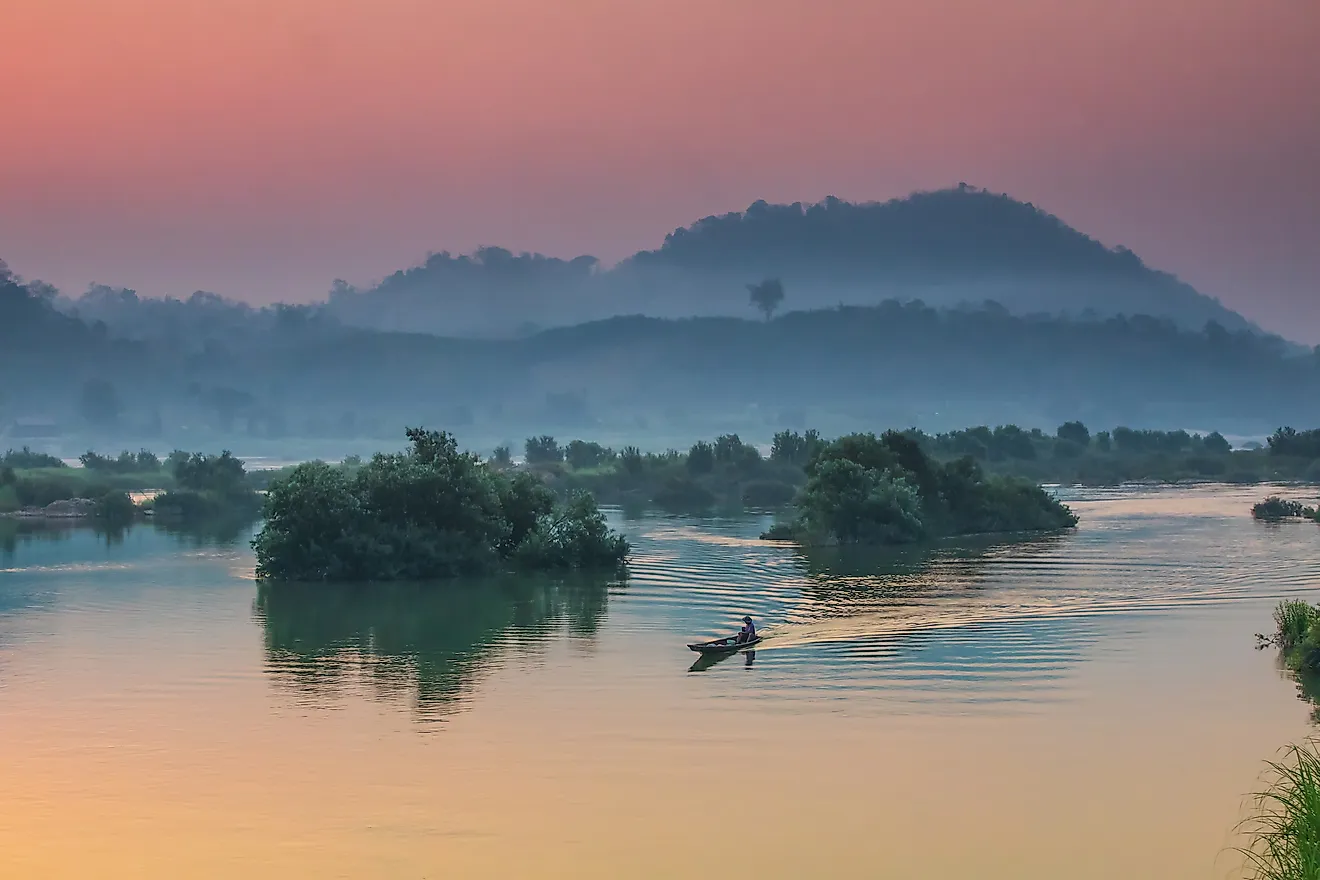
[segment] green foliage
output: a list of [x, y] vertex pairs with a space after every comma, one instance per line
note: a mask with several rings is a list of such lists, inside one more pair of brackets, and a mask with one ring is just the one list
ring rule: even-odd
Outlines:
[[1269, 783], [1255, 798], [1253, 812], [1238, 830], [1245, 832], [1249, 842], [1241, 851], [1247, 857], [1247, 877], [1251, 880], [1320, 880], [1320, 753], [1314, 740], [1304, 744], [1290, 746], [1282, 760], [1269, 763]]
[[1069, 421], [1059, 426], [1056, 431], [1056, 437], [1062, 441], [1067, 441], [1079, 447], [1086, 447], [1090, 441], [1090, 431], [1081, 421]]
[[492, 454], [491, 461], [494, 465], [500, 468], [507, 468], [513, 465], [511, 448], [507, 445], [500, 445], [495, 448]]
[[707, 474], [713, 470], [716, 462], [715, 447], [711, 444], [704, 441], [699, 441], [689, 449], [686, 461], [687, 469], [693, 474]]
[[824, 444], [819, 431], [811, 429], [802, 434], [787, 430], [776, 433], [773, 438], [770, 456], [770, 460], [804, 467]]
[[569, 443], [564, 452], [564, 460], [572, 467], [576, 469], [586, 469], [596, 467], [615, 458], [614, 450], [604, 447], [598, 443], [579, 440], [574, 440]]
[[65, 462], [57, 457], [44, 453], [34, 452], [26, 445], [17, 451], [10, 449], [0, 458], [0, 465], [17, 470], [24, 469], [67, 468]]
[[1271, 496], [1263, 501], [1253, 505], [1252, 510], [1253, 517], [1260, 520], [1275, 521], [1291, 518], [1316, 518], [1317, 510], [1304, 506], [1301, 502], [1293, 500], [1285, 500], [1278, 496]]
[[127, 494], [121, 491], [110, 491], [96, 500], [95, 516], [100, 519], [114, 523], [122, 523], [131, 521], [138, 511], [136, 506]]
[[543, 435], [539, 437], [529, 438], [525, 441], [525, 459], [528, 464], [537, 464], [563, 461], [563, 451], [553, 436]]
[[1022, 476], [1035, 481], [1069, 484], [1112, 485], [1127, 481], [1149, 481], [1222, 480], [1242, 483], [1304, 479], [1320, 482], [1320, 466], [1302, 457], [1246, 449], [1235, 451], [1218, 431], [1201, 436], [1180, 430], [1170, 431], [1139, 430], [1123, 427], [1095, 433], [1085, 446], [1080, 441], [1085, 425], [1066, 423], [1052, 436], [1008, 426], [993, 429], [983, 426], [933, 435], [910, 432], [930, 456], [943, 460], [969, 455], [992, 471]]
[[634, 476], [641, 474], [645, 466], [645, 459], [638, 447], [632, 445], [624, 447], [619, 456], [620, 463], [624, 471], [628, 474]]
[[169, 456], [175, 480], [179, 487], [197, 492], [211, 492], [221, 495], [243, 495], [251, 492], [246, 483], [246, 472], [242, 460], [236, 458], [226, 449], [219, 456], [200, 453], [180, 456], [177, 451]]
[[511, 557], [521, 566], [535, 570], [590, 570], [617, 567], [628, 554], [628, 545], [624, 538], [609, 529], [592, 496], [586, 493], [576, 493], [564, 507], [542, 514], [529, 534], [515, 546]]
[[143, 448], [135, 454], [125, 450], [116, 458], [100, 455], [90, 450], [79, 457], [84, 469], [108, 473], [134, 473], [158, 471], [161, 467], [161, 461], [155, 454]]
[[797, 502], [799, 515], [795, 525], [768, 533], [767, 537], [792, 537], [806, 543], [907, 543], [929, 536], [982, 533], [1056, 530], [1073, 526], [1077, 520], [1069, 510], [1034, 483], [1011, 477], [986, 477], [975, 459], [968, 455], [942, 466], [923, 451], [918, 435], [891, 431], [878, 438], [871, 434], [845, 435], [820, 449], [807, 467], [808, 481]]
[[1276, 628], [1276, 642], [1283, 651], [1293, 651], [1303, 643], [1313, 623], [1317, 620], [1320, 610], [1300, 600], [1284, 600], [1277, 605], [1273, 615]]
[[187, 525], [205, 521], [236, 518], [250, 522], [260, 512], [261, 506], [260, 496], [249, 490], [238, 492], [219, 492], [208, 490], [184, 489], [175, 488], [157, 495], [151, 502], [151, 508], [157, 520]]
[[838, 543], [905, 543], [917, 540], [924, 536], [919, 495], [915, 487], [902, 477], [896, 477], [889, 471], [871, 469], [846, 459], [838, 458], [825, 461], [817, 466], [798, 502], [802, 531], [809, 537], [831, 539]]
[[16, 511], [22, 506], [16, 487], [12, 485], [0, 484], [0, 513], [6, 513]]
[[440, 578], [493, 572], [506, 563], [536, 568], [573, 568], [618, 566], [628, 552], [626, 543], [607, 529], [592, 498], [579, 496], [561, 509], [555, 507], [552, 493], [534, 475], [522, 471], [511, 478], [503, 471], [485, 466], [476, 455], [459, 451], [455, 439], [448, 433], [409, 429], [410, 449], [402, 454], [378, 455], [352, 475], [319, 462], [300, 465], [270, 487], [266, 503], [266, 522], [254, 542], [259, 577], [278, 580], [384, 580]]
[[1311, 460], [1320, 459], [1320, 429], [1298, 431], [1290, 427], [1278, 428], [1266, 441], [1270, 455], [1295, 457]]

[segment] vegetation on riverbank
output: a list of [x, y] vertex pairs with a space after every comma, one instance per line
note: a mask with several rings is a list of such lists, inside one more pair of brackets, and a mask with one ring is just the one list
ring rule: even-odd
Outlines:
[[[35, 517], [53, 506], [71, 509], [66, 515], [88, 515], [121, 521], [146, 513], [179, 520], [239, 514], [254, 516], [260, 510], [260, 498], [250, 485], [243, 462], [227, 451], [215, 456], [176, 450], [163, 461], [148, 450], [108, 457], [89, 451], [80, 457], [82, 467], [70, 467], [57, 458], [25, 448], [0, 455], [0, 513], [25, 513]], [[133, 493], [159, 492], [154, 498], [135, 505], [130, 497]]]
[[[944, 465], [969, 457], [987, 478], [1012, 477], [1032, 482], [1068, 485], [1114, 485], [1124, 482], [1229, 482], [1320, 481], [1320, 432], [1280, 428], [1261, 448], [1234, 449], [1218, 431], [1205, 434], [1120, 428], [1094, 433], [1082, 422], [1067, 422], [1052, 434], [1013, 426], [981, 427], [934, 435], [915, 430], [901, 432], [934, 461]], [[616, 450], [591, 441], [575, 440], [563, 445], [552, 436], [530, 437], [524, 446], [524, 465], [539, 474], [548, 486], [563, 494], [578, 490], [591, 491], [602, 503], [647, 505], [684, 510], [718, 507], [776, 508], [790, 504], [807, 481], [806, 466], [826, 442], [818, 431], [783, 431], [775, 434], [767, 457], [734, 433], [696, 444], [686, 451], [644, 452], [632, 446]], [[512, 466], [513, 450], [501, 446], [491, 459], [499, 466]]]
[[1278, 496], [1271, 496], [1252, 506], [1252, 514], [1255, 519], [1274, 522], [1290, 519], [1310, 519], [1320, 521], [1320, 510], [1306, 506], [1300, 501], [1284, 499]]
[[1289, 746], [1282, 760], [1268, 762], [1268, 784], [1255, 798], [1252, 812], [1240, 828], [1247, 836], [1248, 844], [1240, 850], [1246, 857], [1247, 876], [1253, 880], [1320, 880], [1320, 749], [1314, 739], [1304, 743]]
[[943, 465], [929, 456], [911, 435], [890, 431], [879, 437], [872, 434], [847, 435], [815, 450], [805, 469], [807, 481], [796, 502], [797, 516], [792, 522], [774, 527], [764, 537], [808, 544], [900, 544], [954, 535], [1057, 531], [1077, 525], [1077, 518], [1068, 508], [1032, 482], [1005, 476], [986, 476], [979, 464], [968, 456]]
[[1261, 646], [1273, 645], [1278, 648], [1282, 660], [1286, 667], [1296, 673], [1320, 673], [1320, 605], [1312, 605], [1300, 600], [1284, 600], [1277, 605], [1273, 615], [1276, 631], [1271, 635], [1256, 635]]
[[492, 573], [506, 567], [546, 570], [618, 568], [629, 553], [626, 541], [609, 529], [591, 496], [581, 492], [562, 505], [536, 475], [527, 471], [511, 474], [459, 449], [454, 438], [445, 432], [408, 429], [411, 448], [400, 454], [378, 454], [354, 473], [319, 462], [303, 463], [270, 486], [265, 505], [266, 522], [254, 542], [258, 576], [263, 579], [318, 581], [423, 579]]

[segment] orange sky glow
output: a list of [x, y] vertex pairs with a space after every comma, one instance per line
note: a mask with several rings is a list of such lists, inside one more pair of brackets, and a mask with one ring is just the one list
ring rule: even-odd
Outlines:
[[754, 200], [881, 199], [964, 181], [1035, 202], [1108, 244], [1124, 244], [1269, 327], [1305, 341], [1320, 341], [1320, 8], [1316, 0], [663, 0], [0, 0], [0, 194], [0, 254], [16, 271], [78, 293], [91, 281], [125, 285], [153, 295], [206, 289], [256, 302], [320, 298], [335, 277], [366, 283], [438, 250], [462, 251], [484, 244], [614, 260], [705, 214], [741, 209]]

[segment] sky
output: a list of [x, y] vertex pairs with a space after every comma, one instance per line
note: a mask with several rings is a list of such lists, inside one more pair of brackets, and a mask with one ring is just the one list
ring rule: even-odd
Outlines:
[[91, 282], [130, 286], [147, 295], [186, 295], [199, 288], [259, 303], [322, 298], [335, 277], [366, 284], [438, 250], [466, 251], [482, 244], [615, 261], [704, 215], [743, 209], [754, 200], [884, 199], [963, 182], [1030, 200], [1109, 245], [1124, 245], [1275, 331], [1308, 343], [1320, 338], [1320, 0], [0, 0], [0, 256], [17, 272], [78, 294]]

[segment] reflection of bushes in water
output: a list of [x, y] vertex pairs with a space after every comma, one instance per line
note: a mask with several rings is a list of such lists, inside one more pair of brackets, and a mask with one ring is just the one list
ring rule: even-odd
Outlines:
[[298, 687], [313, 693], [331, 690], [357, 675], [366, 675], [383, 694], [392, 695], [414, 690], [420, 707], [441, 707], [469, 691], [474, 679], [504, 646], [532, 647], [562, 628], [572, 637], [589, 638], [597, 632], [606, 612], [609, 580], [584, 576], [561, 579], [506, 575], [501, 578], [444, 582], [328, 583], [259, 582], [255, 611], [263, 626], [268, 664]]
[[256, 520], [249, 516], [229, 519], [206, 520], [195, 522], [178, 522], [156, 521], [149, 524], [138, 521], [130, 523], [104, 521], [97, 518], [70, 520], [48, 519], [20, 519], [0, 517], [0, 556], [10, 561], [15, 556], [22, 542], [58, 542], [70, 540], [77, 532], [82, 531], [95, 535], [100, 543], [108, 547], [122, 544], [127, 536], [137, 529], [148, 528], [171, 535], [182, 545], [194, 547], [233, 545], [245, 541], [249, 537]]
[[120, 523], [105, 523], [92, 518], [82, 519], [47, 519], [33, 518], [29, 519], [0, 517], [0, 552], [7, 560], [15, 556], [21, 542], [55, 542], [68, 541], [78, 529], [94, 533], [106, 547], [123, 543], [124, 538], [132, 529], [131, 525]]
[[1007, 557], [1017, 559], [1042, 555], [1054, 551], [1067, 537], [1060, 534], [1048, 534], [1020, 540], [1007, 540], [1002, 536], [960, 537], [956, 543], [947, 542], [915, 545], [862, 545], [799, 547], [795, 553], [804, 566], [809, 581], [803, 592], [815, 601], [826, 604], [846, 598], [849, 612], [856, 611], [856, 601], [869, 597], [884, 602], [906, 595], [928, 593], [932, 586], [932, 575], [937, 580], [964, 581], [979, 577], [997, 560]]
[[1278, 603], [1274, 611], [1275, 632], [1269, 636], [1257, 634], [1258, 645], [1263, 648], [1272, 646], [1278, 649], [1277, 661], [1280, 668], [1295, 681], [1299, 698], [1313, 705], [1312, 720], [1320, 724], [1320, 606], [1314, 606], [1300, 600], [1286, 600]]
[[166, 517], [154, 518], [153, 525], [158, 531], [171, 535], [182, 545], [198, 548], [209, 546], [229, 546], [248, 540], [259, 517], [244, 511], [232, 511], [228, 514], [196, 519], [177, 520]]

